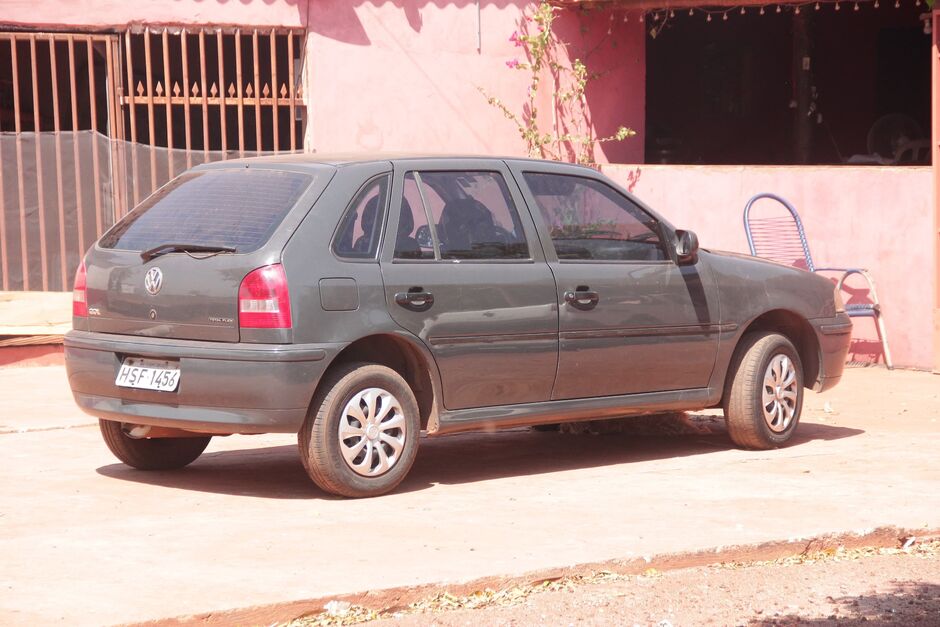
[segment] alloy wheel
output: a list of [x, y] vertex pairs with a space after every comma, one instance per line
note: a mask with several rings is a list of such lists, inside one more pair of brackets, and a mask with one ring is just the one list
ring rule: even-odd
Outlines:
[[340, 418], [338, 433], [341, 453], [348, 466], [359, 475], [370, 477], [381, 475], [390, 470], [398, 461], [404, 448], [407, 435], [407, 424], [400, 404], [394, 395], [383, 389], [374, 387], [358, 391], [347, 403]]
[[766, 369], [763, 380], [761, 401], [764, 419], [771, 430], [776, 433], [780, 433], [786, 430], [792, 422], [796, 413], [799, 383], [794, 365], [788, 356], [781, 354], [776, 354], [771, 360]]

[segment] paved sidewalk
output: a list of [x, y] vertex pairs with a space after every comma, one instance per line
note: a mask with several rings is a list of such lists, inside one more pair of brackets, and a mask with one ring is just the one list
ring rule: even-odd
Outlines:
[[823, 395], [807, 394], [804, 420], [794, 445], [778, 451], [755, 452], [732, 449], [724, 433], [645, 436], [619, 434], [594, 436], [528, 432], [463, 435], [423, 441], [415, 468], [398, 493], [375, 499], [352, 501], [327, 498], [306, 479], [291, 436], [217, 437], [202, 458], [182, 472], [141, 473], [114, 461], [89, 422], [71, 403], [63, 367], [0, 369], [0, 460], [0, 624], [98, 624], [138, 621], [397, 586], [515, 574], [544, 568], [813, 536], [833, 532], [863, 532], [886, 524], [915, 529], [940, 529], [940, 377], [925, 373], [863, 369], [848, 370], [843, 384]]

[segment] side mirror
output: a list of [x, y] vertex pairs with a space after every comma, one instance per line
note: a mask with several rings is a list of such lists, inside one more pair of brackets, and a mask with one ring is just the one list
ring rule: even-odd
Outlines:
[[677, 230], [676, 233], [677, 238], [676, 249], [679, 265], [691, 265], [697, 263], [697, 255], [699, 247], [698, 237], [693, 231], [687, 230]]

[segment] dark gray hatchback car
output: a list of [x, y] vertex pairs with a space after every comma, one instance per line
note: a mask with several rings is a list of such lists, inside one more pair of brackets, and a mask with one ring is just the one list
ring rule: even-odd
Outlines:
[[104, 440], [118, 459], [140, 470], [179, 468], [197, 459], [213, 435], [298, 432], [301, 459], [314, 482], [326, 491], [347, 496], [373, 496], [392, 490], [412, 467], [421, 431], [432, 434], [618, 417], [641, 413], [723, 407], [733, 442], [748, 448], [772, 448], [787, 443], [799, 423], [804, 387], [822, 391], [839, 381], [852, 327], [832, 282], [814, 274], [744, 256], [700, 250], [694, 233], [678, 229], [592, 168], [524, 159], [386, 157], [326, 158], [307, 154], [202, 165], [165, 185], [109, 230], [86, 255], [75, 280], [73, 329], [64, 340], [69, 382], [80, 408], [99, 419]]

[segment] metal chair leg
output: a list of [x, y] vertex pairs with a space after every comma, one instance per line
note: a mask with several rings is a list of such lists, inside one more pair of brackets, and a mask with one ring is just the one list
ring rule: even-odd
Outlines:
[[880, 311], [879, 311], [875, 317], [879, 335], [883, 348], [886, 366], [889, 370], [893, 370], [893, 364], [888, 344], [885, 327]]
[[885, 325], [882, 316], [882, 312], [876, 289], [874, 280], [866, 269], [856, 268], [843, 269], [827, 268], [823, 268], [816, 271], [843, 271], [842, 277], [838, 280], [837, 289], [841, 290], [847, 277], [853, 274], [861, 275], [867, 282], [869, 287], [869, 294], [875, 306], [874, 315], [876, 326], [880, 341], [882, 345], [885, 358], [885, 364], [889, 370], [894, 369], [887, 338]]

